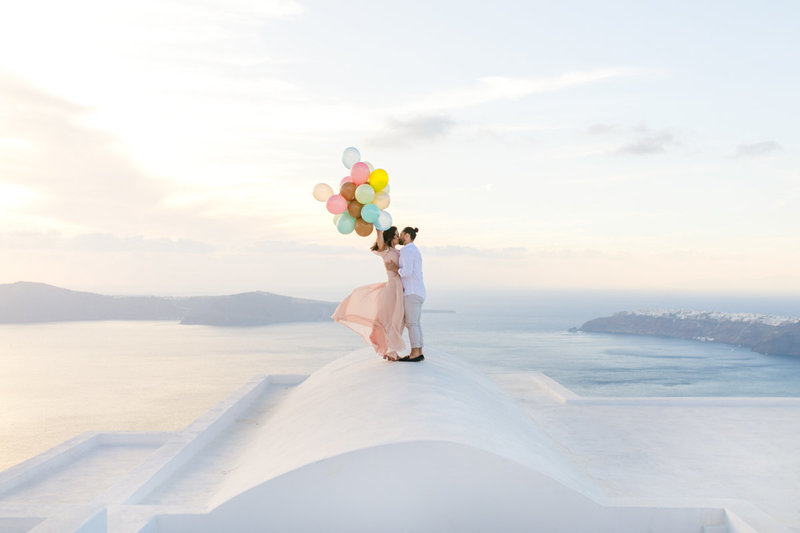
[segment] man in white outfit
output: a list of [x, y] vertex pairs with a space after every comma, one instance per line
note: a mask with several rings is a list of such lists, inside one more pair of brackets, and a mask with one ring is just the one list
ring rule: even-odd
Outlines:
[[400, 251], [398, 274], [401, 279], [404, 291], [405, 324], [408, 331], [411, 348], [411, 353], [407, 356], [399, 359], [403, 361], [418, 362], [424, 360], [424, 356], [422, 352], [423, 338], [420, 322], [421, 310], [426, 297], [426, 292], [423, 280], [422, 265], [422, 257], [414, 242], [419, 228], [406, 227], [400, 234], [400, 242], [404, 245]]

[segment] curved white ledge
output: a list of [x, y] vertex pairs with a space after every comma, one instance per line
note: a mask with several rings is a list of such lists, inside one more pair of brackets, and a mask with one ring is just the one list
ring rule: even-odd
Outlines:
[[255, 486], [286, 473], [313, 463], [347, 453], [390, 444], [416, 442], [448, 442], [487, 452], [541, 472], [573, 487], [589, 490], [550, 440], [513, 401], [486, 376], [460, 358], [430, 348], [423, 363], [389, 363], [378, 358], [368, 347], [336, 360], [313, 374], [286, 397], [254, 435], [238, 463], [212, 501], [216, 506]]
[[333, 362], [310, 376], [269, 376], [255, 379], [179, 433], [105, 434], [75, 440], [0, 475], [0, 531], [42, 533], [150, 533], [287, 530], [411, 531], [623, 531], [732, 533], [783, 532], [797, 524], [797, 473], [785, 468], [798, 444], [796, 399], [581, 398], [542, 374], [527, 373], [487, 376], [460, 358], [428, 347], [424, 363], [387, 363], [365, 348]]

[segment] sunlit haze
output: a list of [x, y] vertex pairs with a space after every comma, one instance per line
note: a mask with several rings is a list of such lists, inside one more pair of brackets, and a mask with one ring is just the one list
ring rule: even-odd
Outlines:
[[388, 171], [394, 224], [417, 226], [429, 291], [505, 288], [751, 291], [800, 292], [800, 130], [795, 122], [800, 114], [800, 3], [784, 1], [550, 2], [208, 0], [204, 1], [33, 1], [8, 4], [0, 18], [0, 282], [39, 281], [78, 290], [122, 294], [216, 294], [262, 290], [299, 296], [336, 298], [355, 286], [383, 279], [383, 266], [367, 251], [373, 239], [338, 233], [326, 208], [310, 194], [316, 182], [337, 186], [348, 171], [342, 164], [342, 150], [355, 145], [365, 160]]

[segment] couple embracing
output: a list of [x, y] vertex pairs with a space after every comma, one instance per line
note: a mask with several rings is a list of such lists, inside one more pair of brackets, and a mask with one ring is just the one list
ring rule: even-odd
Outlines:
[[[421, 308], [426, 296], [422, 272], [422, 257], [414, 243], [419, 228], [406, 227], [401, 233], [393, 226], [384, 231], [376, 230], [376, 241], [371, 250], [382, 258], [387, 272], [387, 281], [359, 287], [344, 299], [334, 312], [332, 318], [356, 332], [384, 358], [390, 361], [419, 362], [424, 360], [422, 332], [420, 326]], [[398, 352], [405, 349], [402, 333], [404, 325], [408, 330], [411, 351], [409, 355], [401, 357]], [[399, 250], [395, 247], [399, 244], [403, 247]]]

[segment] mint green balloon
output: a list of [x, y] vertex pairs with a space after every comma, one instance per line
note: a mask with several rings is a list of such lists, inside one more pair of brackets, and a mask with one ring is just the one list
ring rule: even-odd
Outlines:
[[346, 212], [343, 212], [337, 224], [337, 228], [340, 233], [344, 234], [348, 234], [354, 231], [355, 227], [356, 219], [354, 218]]
[[375, 191], [370, 185], [365, 183], [357, 187], [355, 193], [355, 197], [358, 202], [365, 205], [371, 203], [375, 195]]

